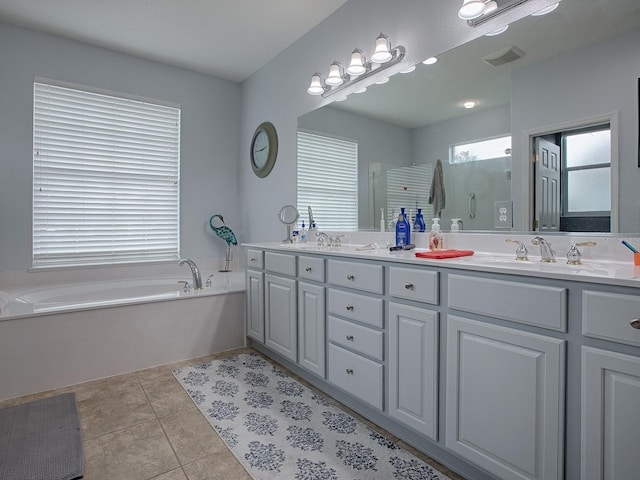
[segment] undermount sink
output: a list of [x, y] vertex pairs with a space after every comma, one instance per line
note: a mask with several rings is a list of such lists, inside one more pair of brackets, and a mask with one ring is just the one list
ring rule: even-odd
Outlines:
[[463, 258], [460, 260], [473, 265], [492, 267], [502, 267], [522, 270], [544, 272], [564, 273], [572, 275], [584, 275], [611, 276], [615, 274], [615, 266], [610, 266], [588, 262], [576, 265], [572, 264], [567, 264], [565, 259], [559, 258], [554, 262], [542, 262], [537, 258], [533, 257], [528, 260], [517, 260], [512, 256], [506, 256], [481, 254]]

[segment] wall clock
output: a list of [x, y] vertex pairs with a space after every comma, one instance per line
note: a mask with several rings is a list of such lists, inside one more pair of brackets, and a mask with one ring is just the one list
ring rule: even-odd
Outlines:
[[278, 141], [276, 129], [271, 122], [262, 122], [256, 129], [251, 142], [250, 155], [251, 166], [254, 172], [257, 176], [262, 178], [267, 176], [272, 170], [276, 160], [278, 148]]

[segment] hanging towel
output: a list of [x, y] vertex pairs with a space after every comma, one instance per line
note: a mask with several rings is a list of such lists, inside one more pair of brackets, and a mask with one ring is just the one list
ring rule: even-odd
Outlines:
[[416, 252], [415, 256], [419, 258], [439, 259], [454, 258], [474, 255], [474, 251], [470, 250], [447, 249], [447, 250], [434, 251], [424, 252]]
[[445, 208], [446, 202], [445, 188], [444, 184], [442, 163], [440, 159], [438, 159], [435, 166], [428, 202], [433, 205], [434, 215], [436, 217], [441, 218], [441, 211]]

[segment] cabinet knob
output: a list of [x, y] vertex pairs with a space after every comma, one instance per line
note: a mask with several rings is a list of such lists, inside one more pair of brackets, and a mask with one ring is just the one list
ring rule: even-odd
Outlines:
[[351, 281], [355, 280], [355, 276], [352, 274], [348, 274], [346, 277], [347, 279]]
[[630, 321], [630, 326], [635, 329], [640, 329], [640, 318], [637, 317]]
[[350, 368], [348, 368], [347, 367], [346, 372], [348, 375], [352, 375], [354, 374], [354, 370]]
[[312, 270], [312, 268], [310, 267], [306, 267], [305, 270], [307, 272], [311, 272]]
[[254, 258], [250, 258], [249, 260], [250, 262], [254, 262], [257, 260]]
[[404, 284], [404, 288], [408, 290], [412, 290], [414, 289], [414, 285], [412, 283], [408, 283], [408, 282]]
[[352, 335], [347, 335], [346, 338], [346, 340], [350, 341], [354, 341], [354, 336]]
[[355, 310], [354, 309], [354, 306], [352, 305], [347, 305], [346, 308], [346, 310], [351, 311]]

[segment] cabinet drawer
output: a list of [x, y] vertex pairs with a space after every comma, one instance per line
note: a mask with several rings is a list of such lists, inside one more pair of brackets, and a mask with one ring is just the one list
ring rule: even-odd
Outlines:
[[591, 291], [584, 291], [582, 295], [582, 314], [583, 334], [589, 336], [636, 346], [640, 346], [640, 329], [636, 329], [631, 326], [630, 322], [640, 317], [640, 296]]
[[265, 252], [265, 269], [271, 272], [292, 276], [296, 276], [296, 257], [293, 255], [284, 254], [269, 252]]
[[379, 331], [331, 316], [329, 316], [328, 329], [328, 336], [330, 341], [369, 356], [378, 360], [383, 360], [383, 332]]
[[346, 350], [333, 344], [329, 344], [328, 380], [352, 395], [380, 410], [383, 408], [383, 365]]
[[383, 269], [381, 265], [365, 264], [361, 263], [332, 260], [328, 260], [328, 283], [380, 294], [383, 294]]
[[264, 265], [263, 258], [263, 251], [254, 249], [247, 249], [247, 267], [250, 268], [262, 269]]
[[565, 288], [541, 286], [514, 282], [456, 275], [448, 275], [448, 306], [455, 309], [489, 316], [564, 332], [566, 331], [567, 302], [567, 293]]
[[383, 328], [383, 301], [379, 298], [374, 298], [333, 289], [330, 289], [328, 296], [328, 309], [329, 313], [333, 314], [380, 328]]
[[325, 277], [324, 268], [324, 259], [316, 257], [300, 256], [298, 260], [299, 266], [299, 277], [319, 282], [324, 282]]
[[429, 271], [405, 268], [391, 267], [389, 271], [389, 291], [392, 296], [432, 304], [438, 304], [438, 273], [433, 271]]

